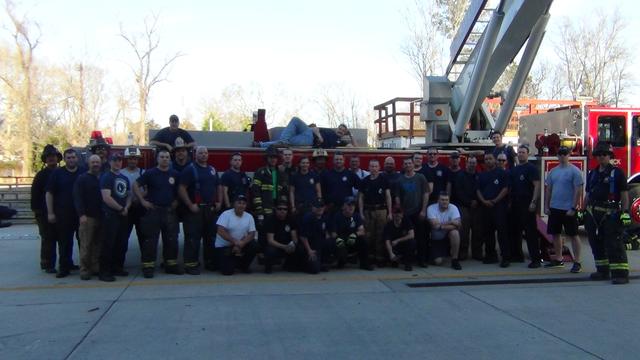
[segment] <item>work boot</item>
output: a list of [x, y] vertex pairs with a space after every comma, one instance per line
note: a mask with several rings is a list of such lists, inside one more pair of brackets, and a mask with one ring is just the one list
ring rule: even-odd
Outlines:
[[70, 273], [70, 271], [66, 270], [61, 270], [57, 272], [56, 277], [57, 278], [62, 278], [67, 277]]
[[57, 272], [55, 268], [46, 268], [48, 269], [44, 269], [43, 271], [48, 274], [56, 274], [56, 272]]
[[91, 279], [91, 274], [89, 273], [84, 273], [80, 275], [80, 279], [86, 281]]
[[405, 264], [404, 267], [404, 271], [413, 271], [413, 268], [411, 264]]
[[610, 279], [610, 275], [607, 271], [607, 273], [601, 272], [594, 272], [589, 275], [590, 280], [597, 281], [608, 280]]
[[191, 275], [200, 275], [201, 273], [199, 268], [197, 267], [186, 267], [185, 269], [185, 273]]
[[154, 269], [152, 268], [143, 268], [142, 271], [144, 278], [153, 278], [154, 276]]
[[461, 264], [460, 264], [458, 259], [452, 259], [451, 263], [451, 267], [455, 270], [462, 270]]
[[613, 278], [612, 279], [612, 284], [617, 285], [624, 284], [628, 284], [629, 282], [629, 281], [628, 277], [615, 277]]
[[122, 269], [116, 269], [118, 270], [114, 270], [113, 273], [114, 276], [125, 277], [129, 275], [129, 272], [126, 271]]
[[368, 271], [372, 271], [374, 270], [374, 266], [370, 264], [365, 264], [367, 263], [360, 265], [360, 269]]
[[503, 260], [501, 261], [499, 266], [502, 268], [506, 268], [510, 266], [510, 262], [507, 260]]
[[531, 261], [528, 266], [528, 268], [533, 269], [542, 267], [540, 261]]
[[114, 276], [112, 274], [106, 273], [104, 273], [99, 275], [99, 280], [105, 282], [113, 282], [116, 280]]
[[179, 275], [183, 275], [184, 273], [184, 271], [177, 265], [172, 265], [170, 266], [165, 266], [165, 273], [170, 274]]

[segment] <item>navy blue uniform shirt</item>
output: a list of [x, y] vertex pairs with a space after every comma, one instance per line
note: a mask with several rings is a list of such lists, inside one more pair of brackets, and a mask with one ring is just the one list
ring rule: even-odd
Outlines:
[[79, 166], [75, 172], [68, 171], [66, 167], [61, 167], [56, 169], [55, 169], [51, 175], [47, 184], [46, 191], [52, 193], [54, 198], [54, 213], [58, 216], [63, 216], [71, 218], [77, 218], [73, 198], [73, 187], [76, 180], [83, 172]]
[[232, 203], [236, 196], [241, 194], [247, 196], [251, 185], [251, 181], [250, 177], [246, 175], [246, 173], [241, 171], [237, 172], [230, 169], [227, 171], [225, 171], [221, 177], [221, 185], [226, 186], [227, 188], [227, 196]]
[[298, 204], [311, 204], [317, 197], [316, 186], [320, 181], [319, 177], [314, 171], [310, 171], [306, 174], [302, 174], [298, 172], [295, 173], [290, 177], [289, 182], [290, 186], [294, 186], [295, 190], [295, 202]]
[[[120, 206], [124, 207], [126, 206], [127, 198], [129, 197], [131, 189], [131, 185], [127, 177], [120, 173], [116, 174], [111, 171], [103, 174], [100, 179], [100, 189], [104, 189], [111, 190], [111, 196]], [[117, 211], [111, 208], [103, 202], [103, 210], [106, 211]]]
[[335, 232], [339, 238], [345, 238], [352, 234], [356, 233], [358, 229], [363, 223], [361, 218], [358, 213], [354, 212], [353, 216], [347, 217], [340, 211], [334, 215], [334, 217], [330, 229], [331, 232]]
[[[486, 201], [487, 200], [491, 200], [497, 197], [500, 192], [505, 188], [509, 187], [509, 177], [507, 172], [499, 168], [495, 168], [495, 169], [478, 174], [477, 185], [478, 189]], [[504, 202], [504, 198], [503, 200], [500, 202]]]
[[534, 164], [527, 162], [527, 163], [518, 165], [510, 170], [510, 174], [511, 196], [512, 200], [525, 203], [529, 203], [533, 200], [534, 181], [540, 181], [540, 175], [537, 168]]
[[99, 175], [95, 175], [88, 173], [80, 174], [74, 184], [73, 196], [76, 212], [78, 216], [87, 216], [93, 218], [100, 218], [101, 214], [102, 200], [99, 183]]
[[147, 200], [153, 204], [158, 206], [165, 207], [171, 206], [172, 202], [176, 199], [177, 187], [179, 174], [171, 168], [164, 172], [156, 167], [145, 171], [136, 181], [141, 186], [147, 186]]
[[389, 188], [389, 184], [386, 178], [380, 174], [376, 179], [372, 179], [370, 174], [361, 181], [359, 191], [363, 193], [363, 199], [364, 205], [386, 205], [386, 192]]
[[431, 174], [431, 180], [428, 181], [433, 181], [433, 188], [429, 198], [429, 203], [435, 203], [437, 200], [439, 195], [441, 191], [446, 191], [449, 181], [449, 174], [450, 170], [445, 166], [439, 163], [434, 167], [430, 167], [429, 165], [425, 165], [421, 168], [426, 170], [424, 171]]
[[622, 170], [609, 164], [604, 171], [600, 171], [599, 167], [590, 171], [587, 178], [586, 190], [589, 196], [589, 201], [594, 202], [620, 201], [620, 192], [629, 190], [628, 189], [626, 178]]
[[[201, 204], [207, 204], [214, 205], [217, 201], [217, 188], [219, 184], [219, 179], [217, 171], [211, 166], [207, 166], [203, 167], [196, 163], [192, 163], [192, 165], [185, 168], [180, 175], [180, 184], [185, 185], [191, 202]], [[197, 182], [199, 182], [199, 195], [197, 200], [196, 198], [196, 192]], [[197, 181], [196, 183], [196, 174], [193, 170], [197, 171]]]
[[323, 197], [328, 204], [332, 204], [335, 206], [341, 206], [345, 198], [353, 195], [353, 187], [358, 188], [359, 180], [356, 174], [345, 168], [340, 172], [332, 169], [322, 174], [321, 179]]

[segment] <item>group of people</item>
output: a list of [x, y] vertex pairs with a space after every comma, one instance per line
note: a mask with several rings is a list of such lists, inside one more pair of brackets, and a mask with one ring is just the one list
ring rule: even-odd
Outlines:
[[[256, 256], [267, 274], [280, 264], [286, 270], [316, 273], [355, 264], [365, 271], [388, 265], [410, 271], [416, 266], [449, 264], [453, 269], [462, 270], [461, 261], [471, 258], [506, 268], [513, 262], [523, 262], [522, 237], [526, 239], [531, 269], [543, 266], [536, 220], [541, 182], [539, 170], [529, 160], [529, 147], [521, 144], [516, 151], [502, 143], [501, 133], [493, 133], [494, 149], [483, 153], [484, 167], [480, 172], [476, 152], [450, 151], [448, 167], [439, 162], [439, 149], [428, 148], [426, 165], [420, 151], [405, 158], [398, 173], [394, 157], [368, 160], [368, 170], [361, 169], [358, 155], [350, 155], [348, 167], [344, 153], [333, 152], [333, 166], [328, 170], [326, 150], [315, 149], [311, 158], [301, 157], [294, 165], [292, 149], [268, 146], [265, 151], [265, 165], [254, 172], [252, 179], [242, 169], [242, 153], [232, 154], [229, 167], [222, 174], [208, 163], [208, 148], [195, 145], [191, 137], [177, 131], [179, 122], [172, 115], [170, 128], [162, 130], [151, 143], [157, 146], [155, 167], [145, 170], [139, 168], [140, 150], [134, 146], [109, 155], [109, 145], [100, 140], [91, 145], [86, 171], [78, 163], [78, 154], [71, 148], [62, 153], [48, 145], [41, 156], [45, 165], [33, 182], [32, 204], [42, 239], [41, 268], [62, 278], [75, 268], [72, 259], [74, 233], [79, 234], [80, 276], [85, 281], [96, 275], [105, 282], [127, 274], [124, 265], [129, 236], [135, 227], [141, 251], [142, 274], [146, 278], [154, 277], [160, 234], [162, 239], [162, 266], [166, 273], [200, 275], [202, 268], [229, 276], [237, 271], [249, 272]], [[608, 162], [613, 152], [600, 146], [593, 153], [602, 164], [587, 177], [587, 228], [597, 267], [593, 280], [613, 278], [615, 283], [628, 282], [628, 266], [618, 230], [628, 219], [628, 197], [624, 175]], [[559, 165], [547, 175], [543, 210], [549, 214], [548, 233], [553, 237], [555, 254], [545, 267], [563, 267], [561, 230], [572, 240], [574, 261], [571, 272], [581, 272], [576, 213], [582, 202], [582, 173], [568, 161], [569, 149], [559, 149]], [[180, 265], [178, 236], [181, 222], [184, 230], [183, 261]], [[55, 244], [58, 244], [59, 268], [55, 271], [56, 257]], [[464, 169], [460, 165], [461, 156], [466, 158]], [[56, 166], [64, 158], [64, 167]]]

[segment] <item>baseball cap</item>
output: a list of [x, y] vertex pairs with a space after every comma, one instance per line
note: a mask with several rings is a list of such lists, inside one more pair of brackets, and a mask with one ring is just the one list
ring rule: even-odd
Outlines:
[[242, 194], [237, 195], [234, 199], [234, 202], [238, 201], [242, 201], [246, 202], [247, 200], [246, 196]]
[[571, 152], [570, 151], [567, 147], [563, 146], [561, 146], [558, 150], [558, 155], [567, 155]]
[[113, 161], [118, 160], [122, 160], [123, 158], [122, 154], [118, 152], [110, 155], [110, 160]]
[[346, 196], [348, 197], [345, 197], [343, 204], [347, 204], [351, 205], [351, 204], [355, 205], [356, 202], [355, 197], [351, 196]]

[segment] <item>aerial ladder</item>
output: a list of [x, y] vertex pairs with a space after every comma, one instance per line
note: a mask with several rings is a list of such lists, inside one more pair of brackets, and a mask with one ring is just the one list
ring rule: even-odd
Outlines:
[[[513, 111], [544, 36], [549, 17], [549, 9], [553, 0], [502, 0], [492, 9], [488, 0], [472, 0], [450, 48], [450, 59], [444, 76], [427, 76], [424, 80], [423, 98], [420, 105], [420, 119], [425, 122], [427, 144], [464, 143], [473, 143], [487, 138], [492, 130], [503, 132]], [[499, 113], [495, 118], [483, 102], [488, 97], [499, 78], [507, 67], [521, 51], [525, 47], [514, 78], [507, 92], [502, 94], [503, 102]]]

